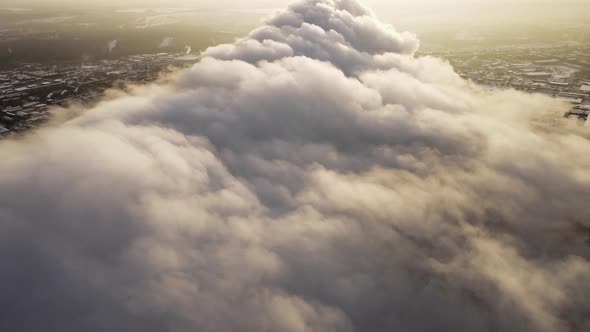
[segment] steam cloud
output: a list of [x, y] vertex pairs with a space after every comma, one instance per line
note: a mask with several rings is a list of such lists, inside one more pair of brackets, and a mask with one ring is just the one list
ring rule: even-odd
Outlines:
[[161, 42], [159, 46], [159, 48], [166, 48], [171, 46], [174, 39], [175, 38], [169, 37], [165, 37]]
[[108, 52], [111, 53], [117, 47], [118, 41], [119, 40], [112, 40], [107, 43]]
[[209, 48], [201, 62], [158, 85], [142, 87], [102, 103], [58, 128], [45, 128], [25, 139], [0, 142], [3, 160], [0, 164], [1, 331], [579, 331], [590, 330], [590, 250], [587, 227], [590, 220], [590, 138], [586, 128], [571, 127], [559, 117], [565, 105], [546, 97], [510, 91], [488, 91], [463, 80], [441, 59], [413, 56], [419, 45], [415, 36], [379, 22], [369, 10], [355, 0], [313, 0], [296, 3], [235, 44]]

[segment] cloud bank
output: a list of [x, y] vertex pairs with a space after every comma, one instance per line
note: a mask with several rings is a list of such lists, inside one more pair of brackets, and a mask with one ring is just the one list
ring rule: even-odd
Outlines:
[[449, 64], [436, 58], [414, 56], [419, 44], [415, 36], [379, 22], [373, 13], [355, 0], [312, 0], [295, 3], [240, 41], [207, 49], [201, 62], [157, 85], [138, 87], [104, 102], [59, 127], [42, 129], [26, 138], [1, 142], [0, 185], [0, 329], [4, 331], [389, 331], [581, 331], [590, 329], [590, 267], [589, 258], [590, 136], [586, 128], [570, 127], [559, 117], [565, 105], [548, 98], [511, 91], [489, 91], [460, 79]]

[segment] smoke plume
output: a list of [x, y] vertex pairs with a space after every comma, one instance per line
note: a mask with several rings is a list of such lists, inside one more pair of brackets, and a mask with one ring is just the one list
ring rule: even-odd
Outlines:
[[112, 40], [107, 43], [108, 52], [111, 53], [117, 47], [118, 41], [119, 40]]
[[0, 142], [0, 263], [0, 331], [49, 331], [223, 331], [590, 331], [590, 247], [588, 243], [590, 219], [590, 136], [587, 129], [569, 125], [561, 116], [568, 105], [540, 95], [529, 95], [510, 90], [490, 91], [461, 79], [447, 62], [436, 58], [414, 56], [419, 44], [414, 34], [396, 31], [355, 0], [311, 0], [295, 3], [235, 44], [213, 47], [204, 52], [202, 61], [159, 84], [135, 88], [103, 102], [59, 127], [41, 129], [25, 138]]
[[167, 48], [171, 46], [174, 39], [175, 38], [169, 37], [165, 37], [161, 42], [159, 45], [159, 48]]

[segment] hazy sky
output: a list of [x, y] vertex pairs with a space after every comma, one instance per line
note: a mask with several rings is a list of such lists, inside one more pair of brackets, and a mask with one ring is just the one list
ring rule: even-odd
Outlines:
[[[493, 23], [503, 23], [506, 18], [517, 19], [525, 21], [541, 21], [547, 23], [566, 22], [570, 23], [583, 22], [586, 15], [590, 10], [590, 0], [569, 0], [565, 1], [549, 0], [365, 0], [364, 3], [370, 7], [381, 17], [387, 21], [414, 21], [425, 20], [434, 23], [452, 20], [478, 19], [482, 18]], [[39, 6], [55, 8], [61, 6], [65, 8], [73, 8], [83, 6], [144, 7], [148, 6], [167, 7], [195, 7], [224, 10], [263, 9], [270, 9], [281, 8], [294, 1], [291, 0], [218, 0], [214, 1], [206, 0], [104, 0], [99, 2], [92, 0], [0, 0], [0, 7], [24, 7]]]
[[[364, 3], [370, 6], [375, 6], [379, 8], [395, 8], [396, 6], [411, 7], [421, 7], [424, 9], [431, 7], [456, 6], [481, 7], [488, 7], [492, 5], [530, 5], [533, 10], [543, 4], [551, 4], [557, 7], [569, 7], [574, 8], [584, 4], [589, 5], [590, 1], [586, 0], [569, 0], [565, 1], [545, 0], [365, 0]], [[211, 5], [218, 6], [223, 5], [229, 8], [234, 7], [281, 7], [293, 1], [289, 0], [218, 0], [214, 1], [206, 0], [104, 0], [99, 3], [103, 5], [130, 6], [151, 6], [155, 5], [168, 7], [183, 6], [196, 6]], [[0, 0], [0, 6], [20, 6], [43, 5], [70, 4], [78, 4], [97, 5], [97, 1], [91, 0]], [[462, 9], [456, 7], [452, 9]]]

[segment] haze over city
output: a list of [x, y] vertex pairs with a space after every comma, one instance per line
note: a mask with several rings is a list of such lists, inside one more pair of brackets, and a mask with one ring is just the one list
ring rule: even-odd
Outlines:
[[590, 125], [590, 1], [346, 0], [244, 1], [168, 0], [132, 1], [0, 0], [0, 331], [95, 332], [214, 332], [433, 331], [574, 332], [590, 330]]

